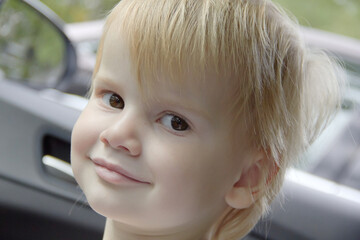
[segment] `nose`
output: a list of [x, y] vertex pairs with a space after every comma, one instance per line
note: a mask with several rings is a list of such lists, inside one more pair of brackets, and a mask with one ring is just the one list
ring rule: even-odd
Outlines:
[[116, 150], [121, 151], [129, 155], [133, 156], [137, 156], [141, 154], [141, 143], [138, 134], [139, 129], [138, 122], [132, 118], [123, 115], [123, 117], [115, 119], [110, 123], [108, 127], [101, 132], [99, 137], [101, 142], [110, 147]]

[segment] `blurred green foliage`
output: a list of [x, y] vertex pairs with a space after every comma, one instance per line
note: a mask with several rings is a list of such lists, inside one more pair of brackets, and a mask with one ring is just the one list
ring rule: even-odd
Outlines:
[[[317, 28], [353, 37], [360, 39], [360, 0], [272, 0], [278, 3], [296, 16], [301, 24], [305, 26]], [[78, 22], [104, 18], [108, 12], [119, 0], [63, 0], [59, 1], [49, 0], [40, 0], [54, 10], [57, 14], [67, 22]]]
[[49, 0], [40, 0], [49, 7], [56, 13], [66, 22], [70, 23], [71, 22], [79, 22], [100, 19], [104, 18], [113, 7], [120, 0], [63, 0], [59, 1]]
[[287, 0], [273, 0], [292, 13], [298, 19], [300, 24], [306, 26], [320, 29], [341, 34], [360, 39], [360, 0]]

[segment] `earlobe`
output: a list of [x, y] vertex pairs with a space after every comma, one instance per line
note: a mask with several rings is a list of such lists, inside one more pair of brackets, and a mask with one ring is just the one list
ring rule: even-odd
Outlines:
[[226, 194], [225, 199], [227, 204], [231, 207], [237, 209], [244, 209], [250, 207], [253, 203], [254, 200], [251, 192], [249, 188], [239, 187], [235, 187], [235, 186]]

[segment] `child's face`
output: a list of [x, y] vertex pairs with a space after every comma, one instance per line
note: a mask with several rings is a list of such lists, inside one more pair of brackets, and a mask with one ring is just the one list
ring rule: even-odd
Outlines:
[[190, 73], [187, 84], [167, 84], [163, 81], [150, 90], [150, 97], [142, 98], [135, 75], [133, 74], [127, 44], [110, 30], [105, 40], [101, 65], [94, 81], [94, 90], [88, 104], [75, 125], [72, 137], [72, 165], [76, 179], [83, 190], [91, 206], [101, 214], [126, 225], [147, 230], [165, 230], [189, 227], [200, 227], [196, 223], [208, 227], [226, 208], [224, 196], [232, 187], [240, 175], [242, 162], [245, 153], [240, 151], [234, 154], [229, 136], [230, 120], [226, 115], [226, 89], [214, 83], [211, 76], [207, 76], [206, 84], [198, 84], [196, 79], [192, 79]]

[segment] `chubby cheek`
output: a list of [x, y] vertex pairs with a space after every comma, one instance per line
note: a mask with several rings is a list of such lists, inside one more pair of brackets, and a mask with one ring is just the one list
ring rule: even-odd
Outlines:
[[81, 114], [78, 119], [74, 126], [72, 133], [71, 146], [71, 150], [80, 153], [84, 153], [89, 150], [89, 146], [90, 146], [95, 143], [99, 135], [98, 129], [96, 129], [97, 125], [93, 118], [91, 113], [85, 109]]
[[87, 156], [92, 147], [96, 143], [101, 130], [94, 117], [90, 110], [89, 112], [87, 106], [83, 112], [82, 112], [73, 128], [71, 140], [71, 163], [72, 167], [75, 177], [79, 184], [81, 183], [79, 176], [83, 175], [82, 174], [81, 170], [84, 163], [88, 162]]

